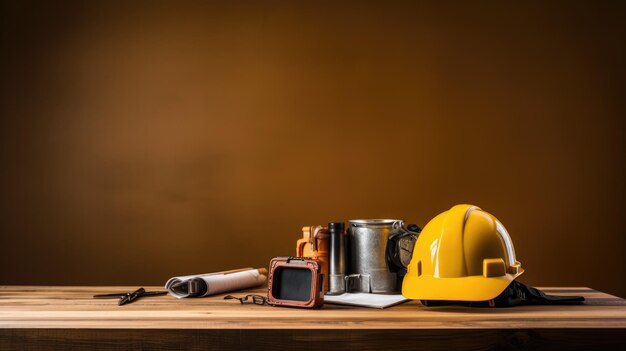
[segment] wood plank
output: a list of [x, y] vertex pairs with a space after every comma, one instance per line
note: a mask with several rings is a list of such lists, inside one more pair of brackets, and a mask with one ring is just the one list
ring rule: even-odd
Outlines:
[[[427, 308], [415, 301], [383, 310], [331, 305], [325, 305], [322, 309], [312, 310], [251, 305], [242, 305], [235, 301], [224, 301], [222, 295], [205, 298], [180, 300], [169, 296], [143, 298], [129, 305], [117, 306], [115, 300], [99, 300], [91, 298], [93, 294], [121, 291], [132, 291], [137, 287], [68, 287], [4, 286], [0, 289], [0, 328], [7, 329], [69, 329], [77, 328], [90, 329], [282, 329], [290, 330], [299, 329], [341, 330], [358, 329], [382, 330], [419, 329], [541, 329], [549, 328], [616, 329], [626, 329], [626, 300], [587, 288], [543, 288], [546, 292], [567, 295], [581, 294], [587, 298], [585, 305], [567, 306], [522, 306], [502, 309], [451, 307]], [[240, 295], [251, 293], [264, 294], [265, 289], [255, 289], [235, 294]], [[160, 290], [160, 287], [146, 287], [150, 290]]]
[[567, 329], [554, 328], [548, 329], [430, 329], [408, 330], [404, 329], [384, 330], [347, 330], [293, 329], [275, 330], [255, 329], [233, 330], [205, 329], [168, 329], [164, 330], [144, 329], [0, 329], [0, 350], [173, 350], [295, 350], [299, 351], [340, 350], [391, 350], [398, 351], [422, 349], [427, 350], [496, 350], [503, 349], [526, 350], [623, 350], [626, 346], [626, 334], [624, 329]]

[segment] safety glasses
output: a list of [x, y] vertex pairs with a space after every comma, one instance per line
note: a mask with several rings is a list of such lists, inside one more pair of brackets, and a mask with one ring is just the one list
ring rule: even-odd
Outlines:
[[267, 300], [266, 297], [259, 295], [247, 295], [243, 297], [237, 297], [230, 295], [228, 295], [223, 298], [226, 300], [230, 299], [234, 299], [239, 300], [241, 304], [250, 303], [261, 305], [267, 304]]

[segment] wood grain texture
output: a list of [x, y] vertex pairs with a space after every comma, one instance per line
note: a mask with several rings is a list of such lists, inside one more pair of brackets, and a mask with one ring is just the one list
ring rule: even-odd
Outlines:
[[193, 330], [171, 329], [166, 330], [140, 329], [0, 329], [0, 350], [208, 350], [296, 350], [300, 351], [339, 350], [356, 350], [360, 351], [377, 350], [499, 350], [503, 349], [524, 350], [624, 350], [626, 334], [623, 329], [552, 329], [465, 329], [375, 330], [349, 330], [345, 329], [331, 330], [254, 329], [236, 330], [198, 329]]
[[[450, 307], [427, 308], [415, 301], [382, 310], [333, 305], [327, 304], [321, 309], [315, 310], [252, 305], [243, 305], [233, 300], [223, 300], [223, 295], [193, 299], [177, 299], [171, 296], [147, 297], [125, 306], [117, 306], [116, 300], [92, 299], [93, 294], [121, 291], [132, 291], [137, 287], [51, 287], [15, 286], [0, 288], [0, 328], [39, 328], [188, 329], [414, 329], [460, 328], [464, 329], [505, 328], [626, 328], [626, 300], [586, 288], [545, 288], [548, 293], [567, 295], [584, 295], [587, 300], [584, 305], [572, 306], [526, 306], [501, 309]], [[242, 295], [252, 293], [265, 294], [265, 289], [255, 289], [235, 294]], [[158, 290], [160, 287], [148, 287], [148, 290]]]
[[[382, 310], [330, 305], [314, 310], [251, 305], [242, 305], [235, 301], [224, 301], [222, 295], [206, 298], [178, 300], [170, 296], [143, 298], [129, 305], [117, 306], [115, 300], [95, 300], [93, 294], [132, 290], [137, 287], [60, 287], [0, 286], [0, 350], [29, 349], [100, 349], [129, 350], [152, 349], [158, 350], [181, 349], [266, 349], [271, 348], [309, 350], [331, 346], [340, 350], [368, 350], [381, 349], [408, 350], [420, 345], [429, 349], [484, 349], [510, 347], [521, 349], [547, 349], [566, 346], [570, 349], [586, 349], [590, 348], [619, 349], [626, 345], [626, 300], [587, 288], [542, 288], [548, 293], [566, 295], [584, 295], [587, 300], [585, 304], [572, 306], [528, 306], [500, 309], [453, 307], [427, 308], [415, 301]], [[255, 289], [235, 294], [264, 293], [265, 289]], [[154, 291], [160, 287], [148, 287]]]

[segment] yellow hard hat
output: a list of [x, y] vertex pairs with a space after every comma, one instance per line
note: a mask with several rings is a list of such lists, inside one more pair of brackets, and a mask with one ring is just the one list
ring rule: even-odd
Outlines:
[[435, 217], [426, 225], [416, 241], [412, 257], [402, 284], [402, 293], [405, 298], [424, 300], [473, 301], [484, 301], [493, 299], [503, 292], [511, 282], [523, 273], [520, 262], [516, 261], [513, 244], [509, 235], [504, 227], [495, 217], [476, 206], [468, 205], [457, 205]]

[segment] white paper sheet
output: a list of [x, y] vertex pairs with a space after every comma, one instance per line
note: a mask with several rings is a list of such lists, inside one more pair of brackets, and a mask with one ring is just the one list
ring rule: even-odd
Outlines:
[[400, 294], [395, 294], [391, 295], [383, 294], [359, 293], [347, 293], [339, 295], [324, 295], [324, 303], [356, 306], [374, 308], [382, 309], [406, 302], [410, 299], [405, 298]]

